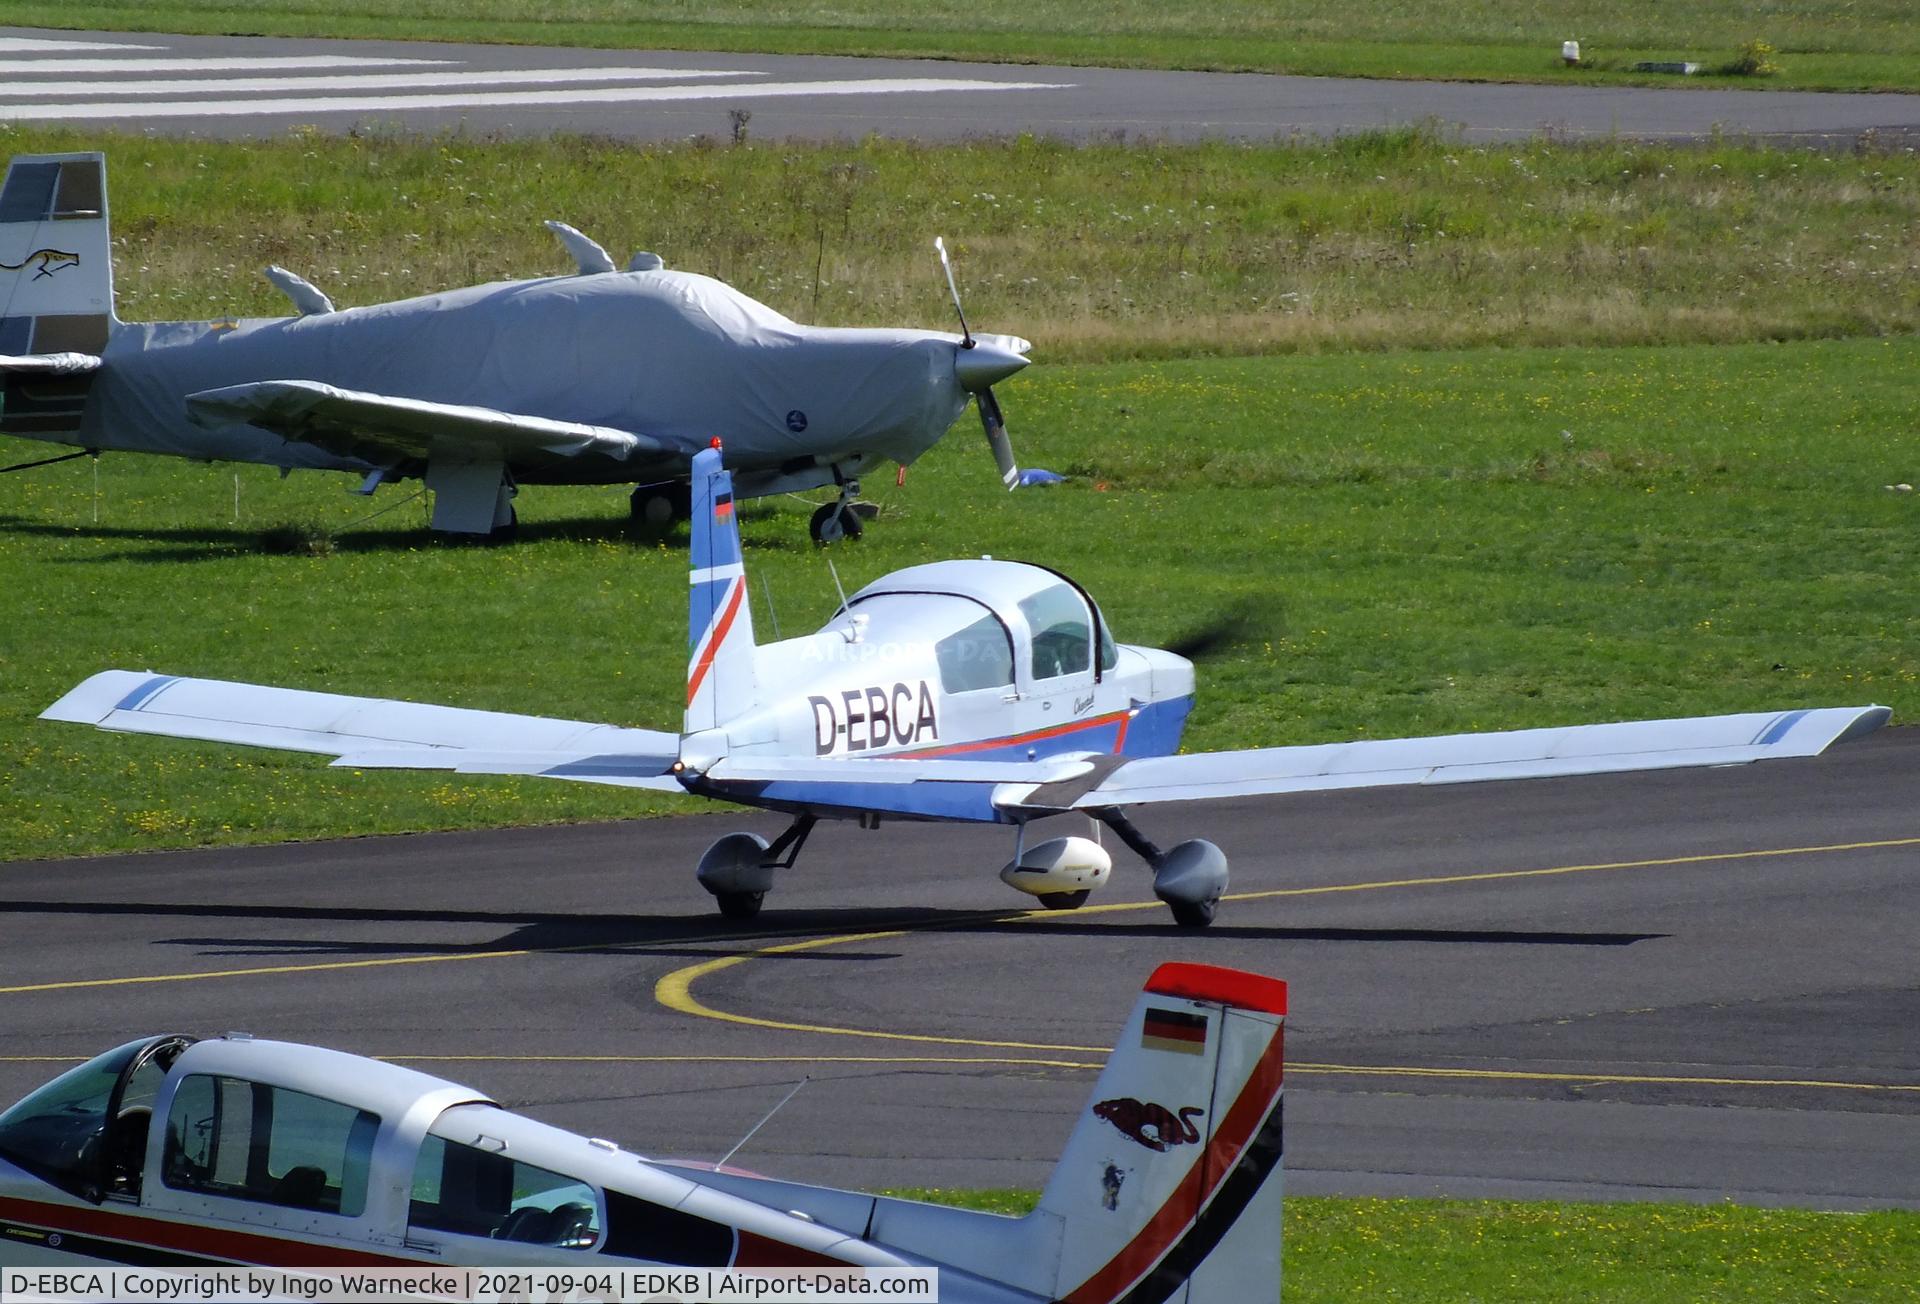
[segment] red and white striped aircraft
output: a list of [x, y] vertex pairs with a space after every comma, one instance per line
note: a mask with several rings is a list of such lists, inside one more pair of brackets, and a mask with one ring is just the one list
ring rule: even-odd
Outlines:
[[1280, 1297], [1284, 982], [1209, 965], [1163, 964], [1148, 980], [1033, 1212], [1018, 1218], [778, 1181], [722, 1168], [650, 1159], [505, 1111], [476, 1090], [385, 1062], [302, 1045], [244, 1038], [145, 1037], [67, 1071], [0, 1115], [0, 1240], [8, 1266], [112, 1264], [189, 1267], [241, 1264], [287, 1267], [669, 1265], [700, 1268], [938, 1268], [940, 1300], [953, 1304], [1065, 1301], [1071, 1304], [1237, 1304]]

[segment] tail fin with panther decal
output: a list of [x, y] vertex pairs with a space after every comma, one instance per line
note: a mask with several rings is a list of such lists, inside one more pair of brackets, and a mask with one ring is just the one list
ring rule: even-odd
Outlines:
[[0, 432], [58, 439], [76, 432], [90, 381], [115, 320], [104, 155], [97, 153], [15, 156], [0, 184], [0, 382]]

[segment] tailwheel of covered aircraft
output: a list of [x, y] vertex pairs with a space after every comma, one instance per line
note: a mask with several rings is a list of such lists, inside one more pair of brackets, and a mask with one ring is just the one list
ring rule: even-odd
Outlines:
[[1090, 889], [1040, 894], [1037, 899], [1044, 909], [1059, 911], [1077, 909], [1089, 899]]
[[691, 488], [689, 484], [673, 481], [636, 487], [630, 496], [630, 514], [634, 521], [657, 530], [664, 530], [691, 517]]
[[857, 504], [845, 503], [836, 500], [815, 510], [810, 521], [810, 534], [816, 544], [829, 544], [843, 540], [857, 540], [863, 535], [864, 523]]
[[505, 523], [492, 527], [485, 537], [487, 544], [506, 544], [515, 541], [518, 530], [517, 511], [509, 506], [508, 519]]
[[716, 903], [720, 913], [724, 918], [742, 920], [755, 918], [760, 914], [765, 892], [721, 892], [716, 894]]

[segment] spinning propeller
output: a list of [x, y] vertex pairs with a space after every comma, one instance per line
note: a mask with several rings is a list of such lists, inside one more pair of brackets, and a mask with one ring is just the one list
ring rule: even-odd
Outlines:
[[1031, 343], [1018, 337], [999, 335], [973, 336], [966, 320], [943, 238], [937, 236], [935, 242], [964, 336], [953, 364], [958, 384], [974, 396], [986, 438], [1005, 485], [1010, 489], [1017, 486], [1019, 474], [1002, 413], [991, 386], [999, 380], [1011, 376], [1029, 364], [1025, 354]]
[[1196, 663], [1210, 659], [1231, 647], [1265, 637], [1271, 632], [1277, 613], [1272, 606], [1253, 598], [1244, 598], [1209, 618], [1205, 624], [1166, 644], [1163, 649]]

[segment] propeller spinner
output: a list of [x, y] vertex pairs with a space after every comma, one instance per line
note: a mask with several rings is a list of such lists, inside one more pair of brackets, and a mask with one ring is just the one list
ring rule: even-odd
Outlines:
[[991, 386], [1024, 368], [1029, 360], [1024, 355], [1032, 345], [1019, 337], [997, 335], [974, 337], [967, 324], [944, 239], [936, 236], [935, 243], [947, 280], [963, 335], [954, 364], [956, 381], [974, 397], [985, 435], [1006, 488], [1012, 489], [1019, 483], [1019, 473], [1002, 413]]

